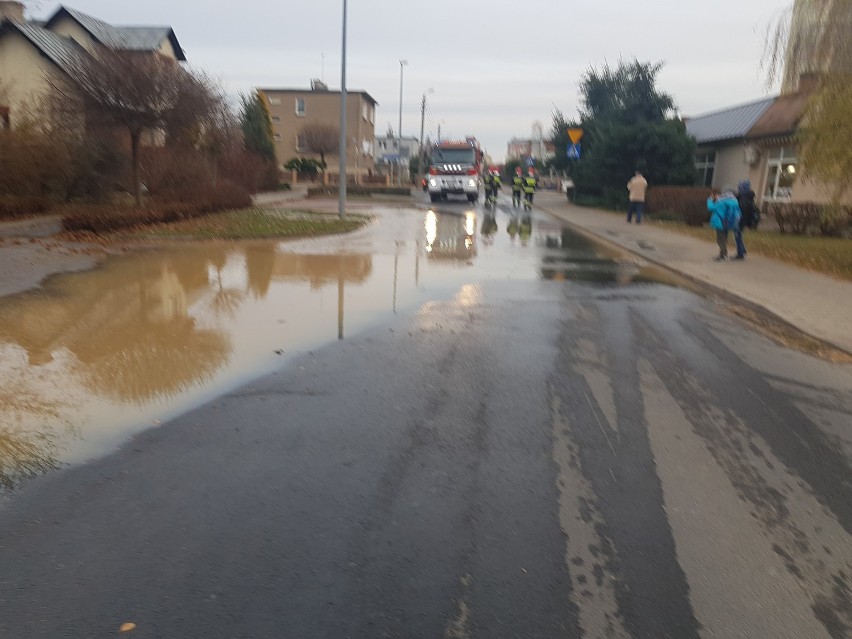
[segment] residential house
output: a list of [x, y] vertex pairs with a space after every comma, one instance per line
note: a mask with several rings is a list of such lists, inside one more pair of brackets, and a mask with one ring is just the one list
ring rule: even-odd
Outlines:
[[542, 139], [524, 139], [512, 138], [507, 145], [506, 159], [509, 160], [525, 159], [531, 157], [542, 162], [544, 162], [556, 156], [556, 148], [553, 142]]
[[186, 57], [171, 27], [165, 26], [114, 26], [72, 8], [60, 6], [46, 21], [27, 20], [22, 2], [0, 0], [0, 120], [7, 126], [14, 126], [16, 117], [33, 108], [49, 87], [49, 79], [53, 74], [64, 74], [78, 56], [83, 55], [100, 45], [114, 49], [157, 53], [179, 61], [185, 61]]
[[416, 158], [421, 151], [418, 137], [413, 136], [398, 138], [389, 130], [385, 136], [375, 138], [374, 143], [375, 160], [377, 170], [383, 173], [396, 172], [399, 165], [403, 166], [403, 171], [407, 170], [411, 162], [412, 158]]
[[699, 184], [716, 188], [734, 185], [748, 178], [759, 202], [792, 201], [828, 202], [828, 191], [824, 186], [802, 177], [803, 172], [798, 160], [796, 136], [810, 97], [818, 87], [818, 77], [807, 73], [800, 78], [798, 89], [794, 92], [768, 98], [686, 119], [687, 132], [694, 137], [698, 145], [696, 160]]
[[[341, 92], [331, 90], [321, 81], [313, 80], [310, 89], [270, 88], [259, 88], [260, 92], [266, 99], [272, 121], [275, 151], [277, 162], [282, 167], [291, 159], [297, 157], [311, 157], [319, 160], [319, 155], [309, 151], [300, 133], [307, 124], [321, 123], [340, 128]], [[347, 154], [346, 160], [347, 174], [354, 175], [357, 179], [372, 174], [375, 169], [374, 151], [373, 146], [375, 138], [375, 110], [377, 103], [366, 91], [347, 91], [346, 110]], [[335, 175], [339, 173], [339, 162], [328, 162], [327, 172]]]

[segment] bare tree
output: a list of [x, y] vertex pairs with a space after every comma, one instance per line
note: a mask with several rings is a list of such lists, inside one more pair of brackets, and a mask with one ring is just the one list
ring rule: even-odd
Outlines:
[[126, 51], [101, 48], [90, 55], [82, 54], [66, 66], [67, 75], [57, 76], [49, 81], [58, 95], [82, 109], [88, 126], [115, 126], [125, 130], [130, 138], [133, 190], [137, 206], [141, 205], [141, 187], [139, 177], [139, 147], [142, 136], [146, 131], [163, 133], [172, 137], [183, 135], [201, 123], [216, 101], [215, 97], [206, 78], [192, 74], [172, 59], [155, 53]]
[[326, 168], [325, 155], [333, 155], [339, 152], [339, 128], [335, 126], [321, 123], [311, 123], [304, 126], [301, 130], [299, 135], [305, 146], [306, 150], [319, 155], [323, 170]]

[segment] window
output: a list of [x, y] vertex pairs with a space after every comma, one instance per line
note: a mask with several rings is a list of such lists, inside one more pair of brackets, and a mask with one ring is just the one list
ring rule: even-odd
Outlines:
[[276, 106], [281, 104], [281, 99], [277, 97], [270, 97], [268, 98], [270, 105], [276, 105]]
[[767, 164], [767, 176], [764, 199], [778, 201], [790, 201], [797, 171], [797, 162], [794, 148], [782, 147], [769, 152]]
[[273, 135], [274, 141], [278, 142], [282, 141], [282, 136], [280, 133], [276, 133]]
[[275, 124], [279, 124], [281, 120], [280, 121], [280, 116], [276, 115], [272, 115], [271, 118], [272, 123]]
[[715, 167], [716, 151], [698, 152], [695, 157], [695, 166], [697, 175], [696, 180], [696, 185], [700, 186], [709, 187], [713, 186], [713, 180]]
[[307, 144], [305, 139], [303, 135], [296, 135], [296, 151], [301, 152], [306, 151]]
[[362, 103], [361, 108], [362, 114], [362, 118], [367, 121], [373, 123], [373, 116], [374, 110], [370, 104], [366, 101]]
[[306, 114], [306, 109], [305, 100], [302, 98], [295, 98], [295, 112], [297, 116], [304, 117]]

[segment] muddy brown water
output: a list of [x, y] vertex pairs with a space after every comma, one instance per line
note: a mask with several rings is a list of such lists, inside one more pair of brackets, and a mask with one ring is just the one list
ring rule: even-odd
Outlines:
[[94, 270], [51, 277], [38, 289], [0, 299], [0, 492], [9, 493], [30, 478], [65, 465], [78, 463], [106, 454], [142, 430], [161, 425], [174, 416], [286, 363], [286, 359], [414, 310], [429, 300], [449, 298], [465, 284], [490, 279], [518, 281], [518, 285], [545, 279], [615, 287], [662, 281], [660, 273], [605, 251], [543, 214], [527, 218], [502, 210], [492, 214], [451, 203], [438, 209], [389, 207], [377, 210], [375, 223], [351, 235], [286, 242], [182, 243], [142, 250], [108, 259]]

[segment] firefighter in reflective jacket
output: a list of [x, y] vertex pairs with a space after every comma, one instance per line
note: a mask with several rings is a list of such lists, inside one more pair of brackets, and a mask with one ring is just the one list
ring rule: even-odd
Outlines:
[[490, 191], [489, 198], [492, 205], [496, 205], [498, 192], [502, 186], [502, 182], [499, 171], [495, 166], [490, 169], [491, 176]]
[[487, 204], [489, 200], [490, 193], [492, 185], [492, 176], [490, 170], [485, 170], [482, 181], [486, 203]]
[[521, 167], [516, 167], [515, 173], [512, 184], [512, 201], [514, 207], [520, 206], [521, 202], [524, 180]]
[[531, 209], [533, 203], [534, 193], [537, 187], [537, 180], [535, 174], [534, 167], [529, 167], [527, 176], [524, 178], [523, 189], [525, 197], [524, 206], [525, 209]]

